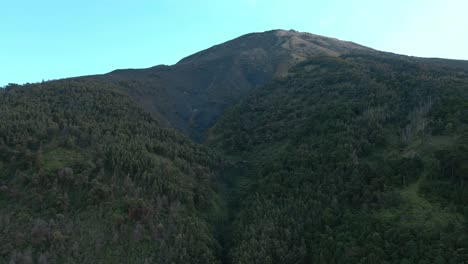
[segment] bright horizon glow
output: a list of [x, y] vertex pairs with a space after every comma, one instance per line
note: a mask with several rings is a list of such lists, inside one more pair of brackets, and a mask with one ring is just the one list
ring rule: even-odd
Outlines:
[[0, 3], [1, 22], [0, 27], [0, 87], [9, 83], [22, 83], [104, 73], [123, 68], [145, 68], [161, 64], [171, 65], [191, 54], [248, 33], [279, 29], [292, 29], [350, 41], [379, 50], [420, 57], [435, 57], [468, 60], [468, 30], [464, 16], [468, 6], [468, 0], [419, 0], [409, 1], [397, 0], [389, 1], [367, 0], [344, 1], [336, 0], [327, 1], [297, 0], [282, 1], [276, 0], [244, 0], [228, 1], [206, 0], [195, 1], [183, 0], [90, 0], [74, 1], [52, 0], [5, 0]]

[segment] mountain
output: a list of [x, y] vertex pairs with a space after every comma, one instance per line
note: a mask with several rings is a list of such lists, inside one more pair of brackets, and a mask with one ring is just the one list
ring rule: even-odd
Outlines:
[[354, 43], [295, 31], [274, 30], [246, 35], [192, 55], [171, 66], [162, 65], [140, 70], [118, 70], [105, 74], [23, 85], [10, 85], [0, 91], [0, 263], [286, 263], [468, 263], [468, 62], [430, 58], [418, 58], [377, 51]]
[[102, 81], [110, 81], [119, 86], [138, 101], [146, 111], [150, 112], [163, 124], [175, 128], [199, 142], [204, 136], [204, 132], [213, 125], [226, 107], [231, 105], [250, 92], [277, 77], [285, 76], [292, 66], [309, 58], [319, 56], [336, 56], [356, 52], [373, 52], [372, 49], [353, 43], [311, 34], [293, 31], [275, 30], [262, 33], [248, 34], [200, 52], [183, 59], [173, 66], [158, 66], [147, 69], [135, 70], [117, 70], [104, 75], [90, 77]]

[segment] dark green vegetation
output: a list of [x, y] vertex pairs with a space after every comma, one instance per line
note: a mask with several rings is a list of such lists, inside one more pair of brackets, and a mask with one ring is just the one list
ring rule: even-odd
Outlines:
[[313, 59], [296, 67], [287, 78], [279, 80], [260, 89], [229, 110], [211, 131], [210, 144], [225, 150], [232, 163], [232, 171], [245, 171], [231, 186], [238, 197], [233, 203], [236, 209], [228, 235], [228, 258], [233, 263], [463, 263], [468, 260], [468, 73], [461, 70], [439, 68], [413, 60], [406, 61], [390, 56], [346, 56], [341, 58], [326, 57]]
[[10, 88], [0, 94], [0, 263], [108, 263], [218, 263], [220, 249], [212, 227], [219, 208], [219, 201], [215, 192], [216, 174], [220, 164], [219, 158], [200, 146], [194, 144], [174, 131], [163, 129], [149, 115], [140, 110], [128, 96], [115, 92], [116, 88], [101, 83], [78, 81], [60, 81]]
[[[121, 70], [109, 74], [20, 86], [12, 85], [0, 91], [0, 263], [287, 263], [467, 263], [468, 256], [468, 62], [413, 58], [376, 52], [356, 44], [299, 32], [272, 31], [260, 34], [251, 34], [193, 55], [170, 67], [163, 66], [142, 70]], [[204, 145], [196, 144], [167, 125], [199, 141], [213, 123]]]

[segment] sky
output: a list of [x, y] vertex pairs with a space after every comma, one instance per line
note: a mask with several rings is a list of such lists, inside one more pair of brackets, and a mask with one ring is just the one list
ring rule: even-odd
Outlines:
[[319, 0], [154, 0], [0, 0], [0, 87], [9, 83], [23, 83], [102, 73], [123, 68], [144, 68], [162, 64], [170, 65], [191, 54], [248, 33], [265, 31], [273, 29], [293, 29], [355, 42], [375, 49], [408, 55], [424, 57], [436, 57], [468, 60], [468, 20], [464, 18], [468, 9], [468, 1], [464, 0]]

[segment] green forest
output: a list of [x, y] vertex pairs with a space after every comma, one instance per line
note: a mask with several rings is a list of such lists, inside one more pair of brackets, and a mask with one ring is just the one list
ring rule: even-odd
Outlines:
[[162, 128], [150, 115], [145, 113], [127, 96], [106, 84], [81, 81], [65, 80], [17, 87], [9, 86], [0, 95], [0, 263], [219, 263], [220, 246], [215, 236], [216, 215], [221, 213], [221, 204], [216, 188], [221, 159], [203, 146], [194, 144], [188, 139], [174, 131]]
[[317, 57], [298, 64], [285, 76], [256, 89], [226, 110], [220, 119], [206, 133], [205, 143], [196, 143], [176, 130], [164, 127], [121, 87], [105, 82], [77, 79], [70, 79], [22, 85], [9, 85], [0, 90], [0, 263], [169, 263], [289, 264], [314, 263], [448, 263], [453, 264], [468, 263], [468, 69], [390, 54], [371, 55], [349, 54], [336, 57]]
[[230, 173], [240, 175], [228, 183], [235, 198], [230, 204], [236, 209], [232, 216], [228, 234], [228, 258], [231, 263], [464, 263], [468, 261], [468, 152], [468, 76], [466, 72], [447, 69], [387, 56], [357, 56], [327, 57], [314, 59], [297, 66], [287, 78], [279, 80], [258, 90], [227, 112], [210, 132], [209, 145], [224, 151], [230, 162]]

